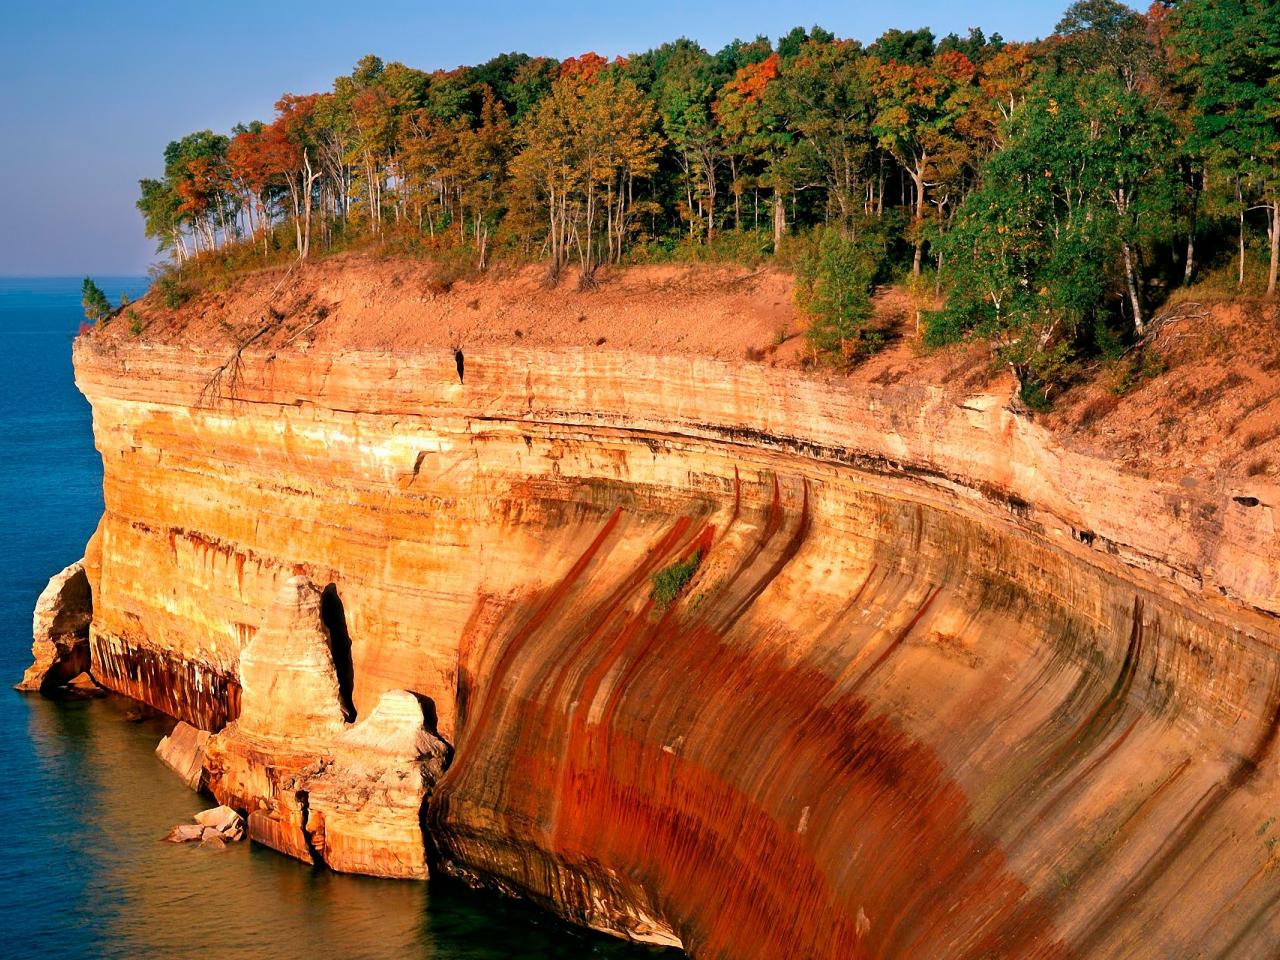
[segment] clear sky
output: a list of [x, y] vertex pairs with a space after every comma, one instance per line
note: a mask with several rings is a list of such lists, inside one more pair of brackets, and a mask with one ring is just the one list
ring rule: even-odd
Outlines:
[[481, 62], [500, 52], [515, 50], [561, 58], [591, 50], [609, 56], [643, 50], [684, 35], [714, 51], [735, 37], [778, 36], [796, 25], [820, 24], [840, 36], [870, 41], [889, 28], [931, 27], [938, 36], [976, 26], [1013, 40], [1031, 39], [1049, 34], [1069, 0], [918, 0], [910, 4], [877, 0], [716, 0], [709, 2], [586, 0], [409, 2], [405, 0], [217, 0], [5, 0], [0, 6], [0, 184], [5, 185], [4, 221], [0, 228], [0, 275], [139, 274], [156, 258], [134, 206], [139, 177], [159, 175], [165, 143], [195, 129], [225, 132], [237, 122], [269, 118], [279, 94], [321, 91], [368, 52], [426, 70]]

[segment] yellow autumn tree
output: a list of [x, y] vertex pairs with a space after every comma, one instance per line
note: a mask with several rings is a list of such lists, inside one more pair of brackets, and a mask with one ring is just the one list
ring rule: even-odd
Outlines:
[[542, 210], [547, 227], [545, 246], [550, 256], [552, 276], [556, 276], [576, 252], [584, 284], [589, 284], [596, 266], [603, 260], [613, 262], [620, 258], [631, 229], [631, 218], [636, 208], [634, 184], [653, 174], [662, 142], [656, 130], [656, 113], [633, 83], [607, 67], [597, 70], [565, 70], [520, 129], [521, 148], [511, 167], [517, 196]]

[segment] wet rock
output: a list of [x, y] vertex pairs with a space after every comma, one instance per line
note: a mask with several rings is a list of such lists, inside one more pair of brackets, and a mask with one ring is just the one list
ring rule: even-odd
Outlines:
[[51, 578], [37, 600], [33, 616], [33, 662], [15, 689], [54, 697], [65, 696], [76, 697], [84, 695], [85, 686], [68, 689], [67, 685], [90, 669], [89, 630], [92, 617], [92, 599], [83, 559], [68, 566]]
[[200, 844], [201, 848], [209, 849], [222, 850], [226, 849], [226, 842], [221, 836], [215, 832], [212, 835], [206, 836], [202, 839]]
[[97, 683], [88, 672], [79, 675], [63, 686], [55, 688], [50, 694], [52, 698], [63, 700], [84, 700], [102, 698], [109, 695], [109, 691]]
[[216, 833], [237, 841], [243, 835], [244, 827], [243, 818], [233, 809], [224, 804], [214, 808], [197, 813], [194, 818], [195, 822]]
[[122, 719], [128, 723], [141, 723], [148, 720], [161, 718], [165, 715], [147, 704], [134, 701], [123, 711]]
[[227, 842], [241, 841], [245, 834], [245, 822], [238, 812], [224, 805], [199, 812], [193, 817], [194, 823], [175, 826], [164, 838], [165, 841], [179, 843], [200, 841], [202, 846], [221, 846]]
[[162, 839], [166, 842], [179, 843], [198, 841], [203, 839], [204, 828], [198, 824], [180, 824], [171, 829], [167, 835]]

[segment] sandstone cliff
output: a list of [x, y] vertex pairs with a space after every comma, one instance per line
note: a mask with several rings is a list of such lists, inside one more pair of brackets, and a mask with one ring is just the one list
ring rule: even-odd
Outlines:
[[[581, 924], [711, 957], [1260, 957], [1280, 932], [1275, 736], [1280, 715], [1280, 549], [1274, 535], [1275, 491], [1264, 478], [1150, 479], [1060, 443], [1042, 426], [1010, 411], [1005, 394], [907, 377], [875, 385], [744, 360], [732, 351], [656, 349], [525, 336], [466, 340], [439, 329], [411, 347], [354, 349], [324, 331], [324, 316], [271, 326], [234, 355], [215, 337], [93, 335], [76, 342], [76, 381], [92, 403], [107, 509], [84, 561], [93, 595], [92, 664], [100, 681], [208, 731], [210, 789], [250, 815], [250, 832], [283, 850], [348, 869], [416, 876], [432, 867], [540, 902]], [[676, 602], [659, 609], [649, 593], [652, 575], [697, 553], [702, 561]], [[365, 802], [389, 770], [405, 790], [380, 806]], [[658, 321], [679, 323], [682, 301], [669, 297]], [[358, 769], [384, 745], [383, 766]]]

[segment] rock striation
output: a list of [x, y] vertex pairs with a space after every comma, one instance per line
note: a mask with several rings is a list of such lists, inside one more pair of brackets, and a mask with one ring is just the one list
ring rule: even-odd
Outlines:
[[[90, 639], [95, 677], [209, 732], [203, 776], [219, 801], [247, 813], [249, 836], [305, 861], [386, 876], [423, 877], [430, 868], [533, 900], [594, 929], [683, 948], [694, 958], [1259, 957], [1280, 937], [1276, 732], [1280, 729], [1280, 545], [1274, 537], [1278, 490], [1253, 477], [1203, 484], [1147, 480], [1063, 446], [993, 393], [968, 394], [911, 379], [871, 386], [722, 359], [589, 348], [468, 348], [463, 383], [453, 349], [397, 354], [283, 343], [244, 349], [228, 378], [225, 353], [140, 341], [105, 346], [82, 336], [75, 348], [77, 382], [92, 404], [107, 507], [85, 570], [95, 599]], [[654, 606], [652, 577], [697, 553], [702, 561], [673, 604]]]

